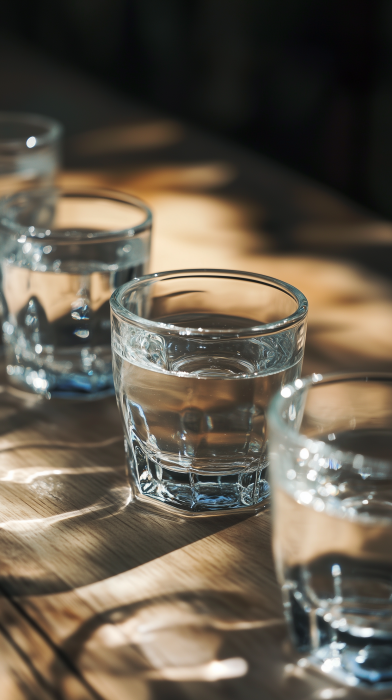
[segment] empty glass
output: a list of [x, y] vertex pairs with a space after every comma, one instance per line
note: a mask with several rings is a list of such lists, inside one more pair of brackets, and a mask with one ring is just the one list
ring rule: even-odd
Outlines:
[[60, 155], [60, 142], [63, 130], [58, 122], [43, 116], [22, 113], [0, 112], [0, 196], [4, 196], [29, 187], [47, 186], [52, 183], [59, 167]]
[[106, 190], [55, 188], [26, 190], [4, 200], [0, 212], [2, 288], [4, 311], [3, 331], [9, 380], [13, 385], [49, 396], [93, 398], [113, 391], [111, 358], [109, 298], [115, 288], [146, 271], [149, 258], [152, 219], [150, 209], [139, 200], [129, 195]]
[[199, 513], [256, 506], [268, 496], [265, 412], [271, 397], [281, 387], [297, 378], [301, 370], [306, 328], [307, 302], [302, 293], [284, 282], [252, 273], [215, 270], [187, 270], [155, 274], [131, 282], [116, 290], [111, 298], [112, 320], [113, 370], [118, 403], [123, 418], [130, 477], [136, 494], [190, 513]]
[[282, 586], [284, 604], [295, 648], [323, 671], [350, 685], [381, 689], [392, 681], [392, 375], [347, 375], [324, 378], [316, 373], [310, 378], [297, 380], [289, 386], [285, 386], [273, 400], [268, 415], [273, 503], [273, 545], [278, 577]]

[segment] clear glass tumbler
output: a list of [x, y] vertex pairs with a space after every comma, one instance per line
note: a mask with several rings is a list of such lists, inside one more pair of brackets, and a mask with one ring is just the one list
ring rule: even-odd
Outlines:
[[113, 392], [110, 338], [109, 298], [116, 287], [146, 272], [149, 259], [152, 218], [149, 208], [141, 201], [129, 195], [106, 190], [56, 188], [26, 190], [4, 200], [0, 207], [0, 254], [4, 311], [3, 332], [9, 380], [13, 385], [49, 396], [92, 398]]
[[32, 187], [45, 186], [52, 184], [59, 167], [60, 159], [60, 145], [63, 129], [59, 123], [46, 117], [25, 113], [0, 112], [0, 196], [9, 195], [20, 190]]
[[392, 685], [392, 375], [349, 375], [325, 377], [314, 375], [284, 387], [272, 402], [268, 415], [273, 509], [273, 545], [278, 577], [282, 586], [284, 604], [294, 645], [311, 663], [345, 683], [370, 689]]
[[113, 367], [117, 400], [123, 418], [130, 477], [136, 494], [190, 513], [199, 513], [256, 506], [268, 496], [265, 412], [271, 397], [280, 388], [300, 376], [306, 331], [307, 301], [301, 292], [289, 285], [269, 277], [243, 272], [215, 270], [188, 270], [154, 274], [131, 282], [116, 290], [111, 298]]

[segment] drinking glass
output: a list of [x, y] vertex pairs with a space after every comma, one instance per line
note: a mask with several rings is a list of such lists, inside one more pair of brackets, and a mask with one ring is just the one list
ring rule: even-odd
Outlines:
[[3, 200], [0, 210], [0, 254], [4, 311], [3, 332], [9, 381], [18, 387], [51, 396], [78, 398], [93, 398], [113, 392], [111, 359], [109, 298], [116, 287], [145, 272], [149, 258], [152, 217], [149, 208], [141, 201], [127, 194], [97, 189], [51, 187], [24, 191]]
[[46, 117], [25, 113], [0, 112], [0, 196], [9, 195], [17, 191], [31, 187], [46, 186], [52, 183], [59, 167], [60, 155], [60, 142], [63, 131], [62, 126], [57, 122]]
[[136, 279], [116, 290], [111, 298], [113, 369], [118, 404], [123, 419], [130, 478], [135, 494], [190, 513], [210, 512], [256, 506], [268, 496], [265, 412], [271, 397], [279, 388], [296, 379], [301, 371], [306, 329], [307, 302], [303, 294], [290, 285], [275, 279], [252, 273], [220, 270], [187, 270], [160, 273]]
[[273, 508], [273, 545], [278, 577], [282, 587], [284, 605], [293, 642], [298, 651], [308, 657], [308, 662], [349, 685], [380, 689], [392, 681], [392, 375], [347, 375], [322, 377], [319, 373], [310, 378], [297, 380], [282, 389], [273, 400], [268, 414]]
[[[25, 113], [0, 112], [0, 197], [12, 194], [23, 189], [40, 186], [46, 187], [53, 182], [60, 165], [60, 145], [63, 129], [59, 123], [46, 117]], [[0, 324], [3, 324], [3, 311], [0, 298]], [[0, 349], [3, 350], [2, 338], [0, 335]]]

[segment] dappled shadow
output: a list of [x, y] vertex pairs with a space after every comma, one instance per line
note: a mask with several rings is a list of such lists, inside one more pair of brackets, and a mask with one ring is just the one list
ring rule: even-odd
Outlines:
[[[222, 591], [197, 590], [193, 592], [183, 592], [142, 600], [134, 604], [115, 608], [90, 619], [62, 644], [62, 651], [82, 672], [84, 676], [96, 689], [105, 678], [110, 678], [114, 686], [127, 687], [128, 692], [149, 688], [155, 698], [154, 689], [160, 681], [168, 682], [176, 698], [175, 685], [192, 682], [204, 685], [241, 678], [249, 673], [249, 664], [242, 654], [246, 648], [239, 651], [230, 641], [230, 634], [252, 630], [271, 631], [276, 634], [284, 625], [282, 618], [268, 618], [268, 614], [260, 600], [247, 598], [237, 593]], [[54, 668], [53, 675], [61, 680], [61, 676]], [[98, 680], [96, 674], [100, 668]]]
[[[122, 169], [70, 172], [63, 175], [65, 182], [89, 182], [134, 192], [148, 201], [153, 208], [155, 219], [151, 266], [154, 271], [195, 267], [210, 267], [246, 270], [270, 275], [289, 282], [303, 291], [309, 300], [309, 317], [304, 372], [345, 370], [388, 371], [392, 369], [392, 285], [389, 268], [391, 227], [388, 223], [373, 221], [366, 212], [311, 185], [298, 184], [291, 174], [262, 162], [258, 166], [250, 159], [254, 174], [259, 176], [259, 196], [257, 202], [241, 194], [244, 172], [238, 167], [234, 170], [229, 161], [208, 161], [147, 168], [140, 171]], [[377, 275], [368, 263], [375, 238], [388, 276]], [[346, 237], [344, 245], [336, 246], [343, 233]], [[267, 182], [266, 175], [271, 171], [271, 182]]]
[[[225, 590], [224, 585], [220, 591], [207, 590], [183, 591], [141, 600], [133, 604], [110, 609], [89, 619], [62, 643], [61, 650], [94, 689], [110, 687], [117, 697], [126, 697], [126, 693], [139, 698], [175, 698], [198, 697], [215, 698], [242, 697], [243, 680], [246, 676], [246, 698], [259, 698], [261, 687], [273, 697], [308, 698], [326, 698], [335, 696], [322, 693], [326, 686], [324, 678], [311, 673], [294, 655], [288, 642], [284, 617], [271, 617], [262, 597], [248, 596]], [[56, 667], [51, 670], [61, 691], [62, 685], [61, 672]]]
[[[22, 427], [17, 420], [13, 430], [0, 436], [0, 544], [2, 564], [0, 574], [0, 586], [9, 595], [37, 595], [80, 587], [115, 575], [133, 568], [222, 529], [244, 516], [205, 518], [197, 521], [161, 511], [159, 507], [146, 505], [132, 499], [125, 472], [123, 440], [119, 418], [114, 398], [88, 405], [88, 410], [76, 403], [58, 402], [41, 401], [32, 409], [28, 426]], [[4, 392], [0, 397], [0, 417], [9, 405], [9, 396]], [[19, 398], [11, 397], [11, 410], [15, 410]], [[99, 439], [95, 431], [99, 424]]]
[[[2, 552], [2, 566], [0, 576], [0, 586], [7, 595], [41, 595], [78, 588], [122, 573], [224, 529], [245, 516], [238, 515], [197, 520], [169, 516], [157, 510], [154, 514], [136, 501], [128, 503], [129, 488], [125, 486], [110, 486], [102, 473], [96, 470], [100, 476], [101, 498], [92, 502], [91, 489], [98, 495], [96, 474], [93, 469], [82, 476], [73, 475], [62, 478], [44, 473], [41, 482], [37, 481], [27, 487], [29, 492], [21, 495], [21, 503], [35, 489], [42, 504], [58, 499], [60, 490], [67, 494], [67, 501], [77, 492], [79, 497], [72, 505], [72, 510], [62, 510], [64, 503], [59, 502], [59, 513], [42, 517], [18, 518], [18, 502], [13, 500], [13, 518], [0, 524], [0, 545]], [[117, 474], [117, 482], [124, 485], [124, 476]], [[115, 481], [113, 474], [110, 481]]]

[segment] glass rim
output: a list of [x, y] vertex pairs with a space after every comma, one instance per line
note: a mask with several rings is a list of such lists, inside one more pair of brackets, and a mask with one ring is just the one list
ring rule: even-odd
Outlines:
[[[132, 280], [116, 289], [111, 296], [110, 305], [113, 313], [129, 323], [154, 333], [162, 333], [192, 337], [220, 337], [225, 338], [272, 334], [277, 333], [297, 325], [306, 318], [308, 310], [308, 302], [304, 294], [292, 285], [272, 277], [245, 271], [209, 268], [186, 269], [167, 271], [146, 275]], [[237, 328], [218, 329], [214, 328], [201, 328], [183, 327], [143, 318], [126, 309], [121, 300], [124, 294], [156, 280], [164, 278], [171, 279], [177, 279], [183, 277], [223, 277], [236, 280], [246, 280], [275, 288], [296, 300], [298, 306], [295, 312], [286, 318], [273, 322]]]
[[[306, 391], [317, 386], [354, 382], [361, 382], [365, 383], [374, 382], [390, 383], [392, 389], [392, 372], [343, 372], [341, 373], [314, 373], [307, 377], [297, 379], [293, 382], [284, 386], [272, 399], [268, 411], [268, 426], [273, 426], [281, 434], [283, 434], [298, 445], [308, 447], [323, 444], [327, 452], [336, 452], [336, 448], [330, 443], [318, 438], [311, 438], [289, 426], [282, 418], [282, 409], [286, 401], [301, 392]], [[338, 448], [341, 454], [348, 457], [356, 453]], [[377, 462], [392, 466], [392, 458], [390, 461], [381, 459]], [[370, 458], [365, 457], [365, 461]]]
[[97, 241], [102, 242], [106, 240], [132, 238], [152, 227], [153, 218], [152, 211], [144, 201], [133, 195], [108, 188], [72, 185], [55, 185], [45, 188], [33, 188], [17, 192], [4, 198], [0, 205], [0, 222], [4, 229], [13, 234], [22, 235], [27, 239], [45, 238], [51, 233], [50, 229], [28, 226], [23, 226], [16, 223], [14, 219], [4, 213], [5, 208], [12, 205], [21, 195], [32, 196], [36, 193], [42, 196], [44, 192], [50, 193], [56, 191], [65, 199], [75, 197], [90, 199], [110, 200], [122, 204], [128, 204], [143, 211], [146, 218], [138, 224], [122, 229], [117, 229], [102, 231], [81, 232], [74, 236], [56, 235], [51, 238], [56, 244], [93, 243]]
[[17, 123], [21, 125], [31, 126], [33, 131], [35, 125], [46, 129], [46, 132], [40, 135], [32, 133], [29, 135], [34, 137], [35, 141], [33, 145], [27, 146], [26, 139], [20, 138], [6, 139], [0, 138], [0, 150], [13, 150], [22, 148], [32, 152], [36, 149], [50, 144], [60, 138], [64, 130], [62, 124], [56, 120], [46, 116], [25, 112], [12, 112], [0, 111], [0, 125], [7, 122], [12, 123]]

